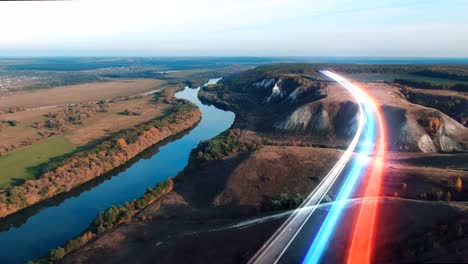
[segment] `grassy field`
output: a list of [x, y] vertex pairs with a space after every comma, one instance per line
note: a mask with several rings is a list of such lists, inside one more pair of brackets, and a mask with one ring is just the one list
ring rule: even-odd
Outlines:
[[166, 85], [165, 81], [152, 79], [135, 79], [131, 80], [124, 80], [74, 85], [57, 87], [49, 89], [38, 90], [27, 92], [17, 92], [10, 94], [0, 96], [0, 110], [4, 110], [10, 107], [17, 107], [31, 108], [85, 102], [111, 99], [111, 98], [137, 95], [149, 91], [161, 88]]
[[38, 165], [48, 161], [52, 158], [60, 156], [71, 152], [75, 150], [76, 146], [60, 135], [61, 136], [54, 136], [45, 140], [26, 147], [21, 148], [11, 152], [0, 158], [0, 188], [5, 188], [12, 184], [19, 182], [25, 179], [30, 179], [36, 177], [38, 172]]

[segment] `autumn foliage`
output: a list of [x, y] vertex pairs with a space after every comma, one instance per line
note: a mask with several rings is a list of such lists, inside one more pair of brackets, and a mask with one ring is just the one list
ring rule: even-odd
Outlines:
[[156, 187], [148, 189], [143, 196], [120, 206], [113, 206], [100, 212], [98, 216], [84, 233], [76, 238], [69, 241], [63, 245], [52, 250], [47, 258], [41, 259], [33, 263], [47, 263], [61, 260], [66, 255], [80, 248], [97, 235], [112, 229], [121, 224], [131, 221], [140, 210], [147, 206], [159, 198], [173, 190], [174, 183], [172, 179], [168, 179], [156, 185]]
[[457, 192], [461, 192], [463, 189], [463, 183], [461, 177], [457, 177], [455, 184], [455, 188]]
[[64, 192], [68, 191], [115, 168], [124, 164], [142, 151], [166, 138], [190, 128], [201, 119], [201, 113], [196, 106], [188, 102], [180, 100], [173, 105], [171, 113], [164, 116], [142, 124], [132, 129], [125, 130], [118, 134], [113, 138], [103, 142], [92, 149], [77, 153], [70, 158], [51, 165], [48, 171], [41, 175], [38, 179], [32, 180], [27, 180], [23, 185], [10, 187], [5, 193], [0, 194], [0, 217], [11, 214], [21, 209], [58, 194]]

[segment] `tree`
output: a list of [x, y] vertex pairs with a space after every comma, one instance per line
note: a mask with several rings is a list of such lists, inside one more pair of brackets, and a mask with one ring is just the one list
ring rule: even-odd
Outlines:
[[128, 147], [126, 140], [123, 138], [118, 138], [116, 142], [119, 147], [123, 149], [124, 148]]
[[455, 187], [455, 188], [457, 192], [461, 192], [463, 189], [463, 184], [462, 180], [460, 176], [458, 176], [456, 180]]
[[460, 223], [458, 223], [456, 229], [457, 227], [457, 231], [456, 236], [459, 238], [463, 237], [464, 233], [463, 229], [463, 225]]
[[62, 259], [65, 255], [65, 250], [61, 247], [56, 247], [58, 248], [53, 249], [50, 254], [49, 257], [50, 260], [53, 261], [57, 261]]
[[11, 126], [16, 126], [17, 124], [18, 123], [14, 120], [8, 120], [7, 123]]
[[406, 192], [408, 187], [407, 183], [403, 182], [401, 186], [402, 191], [405, 192]]
[[333, 201], [332, 197], [327, 193], [322, 200], [321, 203], [328, 203]]
[[78, 249], [82, 246], [81, 240], [80, 238], [76, 238], [69, 241], [65, 246], [65, 247], [69, 253], [70, 252], [74, 251]]

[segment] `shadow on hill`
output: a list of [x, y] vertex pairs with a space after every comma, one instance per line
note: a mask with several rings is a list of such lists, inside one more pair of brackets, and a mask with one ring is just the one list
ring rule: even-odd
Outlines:
[[26, 180], [27, 179], [19, 178], [11, 178], [10, 180], [10, 184], [11, 186], [15, 186], [23, 184]]
[[[250, 153], [243, 153], [224, 159], [207, 161], [196, 167], [199, 168], [192, 167], [188, 167], [176, 177], [176, 183], [174, 191], [183, 197], [189, 203], [196, 207], [213, 207], [216, 196], [225, 190], [230, 177], [235, 169], [241, 162], [249, 157]], [[221, 207], [228, 207], [238, 211], [237, 209], [241, 209], [240, 211], [250, 210], [251, 208], [247, 208], [235, 205], [235, 200], [232, 205], [226, 205]], [[189, 163], [193, 164], [194, 160]]]
[[466, 162], [468, 159], [468, 153], [458, 153], [454, 154], [441, 156], [433, 156], [431, 155], [419, 157], [411, 157], [399, 160], [398, 162], [409, 165], [431, 167], [435, 167], [449, 169], [456, 169], [468, 171], [468, 163]]

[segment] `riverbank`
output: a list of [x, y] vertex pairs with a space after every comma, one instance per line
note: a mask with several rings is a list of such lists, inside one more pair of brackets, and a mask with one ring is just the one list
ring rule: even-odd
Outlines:
[[32, 205], [61, 193], [66, 192], [107, 172], [124, 164], [131, 159], [144, 150], [161, 141], [169, 137], [186, 130], [192, 127], [201, 120], [201, 112], [195, 105], [183, 100], [177, 100], [169, 110], [167, 115], [139, 125], [134, 128], [120, 132], [111, 139], [107, 140], [90, 150], [78, 153], [58, 164], [56, 164], [55, 168], [45, 173], [35, 180], [28, 180], [22, 185], [9, 188], [5, 193], [0, 194], [0, 217], [4, 217]]
[[[99, 213], [98, 217], [91, 224], [82, 234], [63, 245], [52, 250], [51, 249], [50, 255], [33, 262], [39, 264], [53, 262], [61, 260], [68, 254], [72, 253], [93, 239], [98, 235], [110, 230], [122, 224], [132, 222], [137, 214], [147, 206], [151, 204], [158, 199], [172, 191], [174, 186], [174, 183], [172, 179], [168, 179], [167, 181], [161, 182], [154, 187], [147, 190], [144, 195], [130, 202], [120, 206], [113, 206]], [[145, 220], [145, 217], [141, 217], [137, 220]]]
[[[182, 91], [177, 92], [174, 97], [192, 102], [201, 110], [203, 118], [193, 128], [170, 137], [147, 149], [123, 165], [78, 187], [37, 204], [0, 220], [0, 263], [25, 263], [29, 260], [37, 259], [48, 255], [51, 249], [66, 245], [69, 241], [82, 235], [84, 231], [88, 229], [99, 213], [115, 205], [122, 206], [144, 195], [148, 188], [153, 188], [157, 185], [178, 174], [187, 166], [190, 153], [200, 143], [218, 135], [230, 127], [233, 123], [235, 117], [234, 113], [221, 110], [215, 107], [202, 104], [197, 96], [199, 89], [186, 88]], [[209, 83], [215, 83], [218, 79], [212, 79]]]
[[[268, 66], [268, 76], [262, 72], [225, 78], [220, 84], [202, 89], [199, 94], [199, 100], [227, 109], [235, 109], [236, 120], [230, 130], [208, 141], [202, 142], [192, 153], [187, 168], [176, 176], [173, 190], [142, 209], [132, 220], [119, 225], [111, 224], [112, 228], [90, 240], [73, 253], [66, 255], [59, 263], [154, 263], [186, 263], [188, 258], [193, 263], [246, 263], [274, 232], [279, 227], [280, 221], [263, 221], [264, 216], [270, 216], [272, 210], [282, 210], [294, 208], [319, 184], [343, 154], [339, 148], [345, 143], [335, 144], [334, 137], [347, 139], [343, 120], [352, 120], [353, 104], [346, 102], [349, 95], [341, 88], [302, 75], [294, 76], [284, 73], [283, 66], [274, 73]], [[392, 237], [387, 234], [405, 234], [410, 242], [401, 247], [401, 239], [389, 240], [394, 246], [390, 256], [378, 257], [383, 261], [401, 256], [411, 262], [428, 260], [416, 256], [414, 252], [423, 252], [426, 248], [415, 248], [414, 243], [428, 245], [428, 254], [441, 246], [439, 250], [455, 248], [446, 241], [455, 241], [454, 234], [460, 239], [466, 239], [460, 205], [448, 200], [463, 200], [463, 185], [467, 172], [416, 166], [409, 161], [405, 166], [391, 162], [385, 164], [386, 176], [393, 179], [384, 189], [390, 205], [382, 211], [389, 212], [383, 219], [392, 219], [391, 223], [383, 223], [383, 227], [391, 226], [392, 230], [381, 237]], [[333, 126], [321, 130], [313, 114], [318, 113], [320, 118], [329, 119], [328, 115], [320, 116], [324, 109], [333, 113]], [[340, 262], [339, 256], [346, 256], [339, 247], [330, 247], [325, 258]], [[397, 209], [404, 212], [400, 221], [393, 221], [392, 215]], [[304, 234], [308, 236], [316, 231], [312, 224]], [[253, 218], [256, 222], [255, 226], [246, 226], [241, 223], [252, 222]], [[286, 262], [300, 262], [300, 258], [288, 258]], [[305, 121], [297, 117], [312, 113]], [[324, 198], [329, 201], [335, 197], [333, 193]], [[449, 167], [460, 162], [456, 161], [443, 165]], [[406, 229], [409, 220], [414, 228]], [[434, 201], [413, 201], [409, 199], [421, 199]], [[280, 83], [281, 89], [274, 85], [275, 81]], [[299, 241], [310, 242], [308, 237]], [[457, 179], [453, 187], [451, 179]], [[351, 216], [357, 212], [347, 211]], [[323, 214], [315, 219], [324, 219]], [[344, 240], [340, 240], [336, 245], [341, 245]], [[435, 160], [431, 157], [432, 167]], [[304, 109], [292, 115], [298, 109]]]

